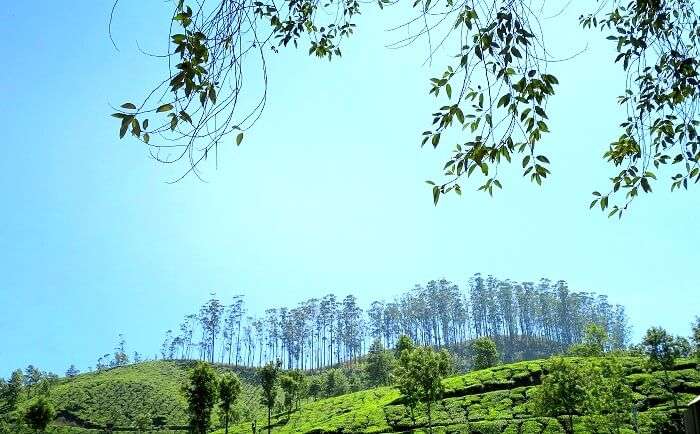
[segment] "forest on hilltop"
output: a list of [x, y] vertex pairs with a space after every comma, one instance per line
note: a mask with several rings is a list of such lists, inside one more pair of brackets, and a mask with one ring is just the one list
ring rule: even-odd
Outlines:
[[[373, 301], [366, 310], [361, 308], [356, 297], [351, 294], [341, 298], [334, 294], [302, 301], [295, 307], [269, 307], [259, 316], [247, 311], [243, 296], [233, 296], [228, 303], [213, 296], [195, 313], [187, 315], [177, 329], [167, 331], [160, 349], [160, 357], [164, 359], [197, 359], [237, 365], [261, 366], [270, 361], [280, 359], [284, 368], [317, 369], [356, 360], [366, 353], [372, 340], [380, 340], [385, 347], [393, 347], [400, 335], [407, 335], [419, 345], [451, 348], [458, 352], [465, 343], [480, 337], [490, 337], [498, 343], [504, 360], [508, 361], [547, 356], [564, 350], [581, 339], [585, 325], [591, 323], [600, 325], [609, 333], [609, 349], [623, 348], [629, 339], [629, 327], [624, 307], [609, 303], [607, 296], [585, 291], [572, 291], [565, 281], [518, 282], [474, 274], [465, 288], [444, 279], [430, 281], [423, 285], [419, 284], [389, 301]], [[97, 366], [106, 366], [103, 360]]]

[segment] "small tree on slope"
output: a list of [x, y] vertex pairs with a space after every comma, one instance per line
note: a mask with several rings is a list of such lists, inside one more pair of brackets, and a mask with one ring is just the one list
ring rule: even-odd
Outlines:
[[541, 386], [536, 389], [532, 402], [536, 414], [558, 418], [567, 434], [574, 434], [573, 421], [574, 416], [583, 413], [587, 397], [586, 385], [588, 380], [581, 366], [569, 360], [559, 357], [554, 357], [547, 366], [548, 373], [543, 379]]
[[190, 421], [190, 427], [195, 434], [206, 434], [210, 426], [212, 410], [216, 402], [217, 394], [217, 383], [216, 376], [212, 368], [206, 362], [198, 362], [190, 373], [189, 378], [189, 383], [185, 386], [183, 391], [188, 403], [188, 409]]
[[384, 348], [380, 341], [377, 339], [371, 344], [367, 358], [366, 371], [369, 384], [373, 387], [386, 385], [390, 383], [392, 370], [394, 362], [392, 354]]
[[55, 412], [51, 404], [44, 397], [40, 397], [37, 401], [30, 405], [25, 414], [24, 418], [26, 423], [37, 432], [45, 430], [48, 425], [55, 417]]
[[235, 402], [241, 393], [241, 382], [238, 376], [232, 373], [228, 373], [223, 375], [219, 383], [219, 397], [220, 399], [219, 406], [224, 418], [225, 434], [228, 434], [228, 430], [232, 407]]
[[471, 342], [470, 347], [473, 359], [472, 368], [475, 370], [483, 369], [494, 366], [498, 363], [498, 354], [496, 345], [494, 341], [487, 337], [482, 337]]
[[420, 401], [426, 403], [429, 432], [432, 432], [432, 404], [440, 398], [444, 390], [442, 379], [449, 373], [451, 365], [449, 355], [446, 351], [436, 351], [428, 347], [423, 347], [408, 351], [402, 351], [401, 359], [397, 372], [398, 387], [412, 413], [416, 403]]
[[268, 434], [271, 432], [271, 412], [276, 401], [280, 363], [279, 361], [275, 363], [270, 362], [263, 367], [259, 369], [258, 374], [262, 390], [262, 404], [266, 406], [267, 410], [267, 426]]

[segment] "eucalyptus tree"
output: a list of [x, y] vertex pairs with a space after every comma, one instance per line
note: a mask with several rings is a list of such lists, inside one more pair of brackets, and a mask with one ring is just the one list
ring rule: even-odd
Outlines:
[[[265, 349], [265, 332], [263, 320], [258, 318], [253, 321], [252, 326], [254, 330], [255, 335], [256, 345], [258, 349], [258, 360], [257, 364], [258, 366], [262, 365], [263, 355]], [[255, 357], [253, 357], [254, 362]]]
[[367, 312], [369, 331], [369, 335], [373, 340], [382, 339], [386, 333], [383, 332], [384, 324], [384, 316], [385, 306], [383, 302], [377, 301], [373, 301], [370, 306]]
[[[486, 337], [496, 341], [504, 361], [543, 356], [566, 350], [570, 343], [579, 343], [585, 339], [585, 328], [590, 323], [608, 330], [606, 350], [624, 348], [628, 340], [629, 332], [624, 307], [611, 305], [605, 296], [588, 292], [570, 291], [564, 281], [554, 283], [544, 278], [537, 283], [513, 281], [475, 274], [464, 288], [443, 278], [416, 285], [389, 301], [374, 300], [364, 312], [354, 296], [348, 295], [339, 300], [334, 294], [304, 300], [295, 306], [267, 308], [262, 317], [243, 316], [243, 297], [234, 296], [234, 303], [225, 308], [215, 297], [203, 305], [199, 315], [188, 315], [180, 326], [178, 335], [174, 337], [171, 329], [167, 331], [161, 349], [161, 358], [190, 358], [192, 346], [199, 347], [199, 358], [212, 362], [215, 356], [223, 363], [228, 355], [229, 362], [261, 367], [267, 361], [280, 359], [285, 368], [314, 369], [354, 360], [367, 353], [367, 347], [376, 339], [382, 340], [385, 346], [395, 346], [401, 335], [407, 335], [419, 345], [467, 349], [472, 340]], [[201, 342], [192, 342], [195, 331], [201, 331]]]
[[173, 347], [172, 343], [174, 338], [173, 337], [172, 330], [168, 329], [165, 334], [163, 340], [161, 344], [160, 353], [162, 360], [170, 359], [174, 359]]
[[179, 327], [180, 332], [180, 336], [182, 340], [182, 359], [189, 359], [191, 355], [191, 349], [193, 345], [193, 341], [194, 333], [197, 322], [197, 316], [194, 314], [190, 314], [185, 317], [183, 321]]
[[117, 344], [114, 349], [114, 358], [112, 362], [112, 366], [123, 366], [129, 364], [129, 358], [126, 352], [126, 342], [123, 334], [119, 334], [118, 340]]
[[43, 376], [41, 370], [30, 364], [25, 370], [23, 378], [25, 387], [29, 391], [40, 382]]
[[80, 372], [75, 366], [74, 364], [71, 364], [69, 368], [67, 370], [65, 374], [66, 377], [68, 378], [72, 378], [78, 375]]
[[205, 353], [205, 357], [208, 357], [210, 364], [214, 362], [216, 343], [216, 339], [221, 329], [221, 321], [224, 311], [224, 307], [218, 299], [213, 296], [210, 300], [209, 300], [200, 308], [199, 317], [198, 316], [203, 332], [203, 342], [207, 343], [204, 345]]
[[328, 358], [329, 360], [328, 365], [333, 365], [334, 363], [333, 355], [334, 345], [338, 339], [338, 329], [337, 325], [338, 317], [338, 303], [335, 294], [329, 294], [322, 299], [326, 310], [326, 318], [328, 326], [328, 331], [329, 335], [327, 349], [329, 354]]
[[275, 308], [270, 308], [265, 310], [265, 317], [266, 343], [268, 351], [268, 359], [278, 359], [278, 347], [280, 331], [278, 316], [278, 310]]
[[362, 317], [362, 309], [358, 306], [356, 297], [350, 294], [345, 297], [342, 302], [342, 310], [340, 314], [340, 318], [342, 322], [342, 340], [341, 340], [345, 350], [345, 360], [354, 360], [360, 355], [364, 331], [364, 325]]
[[332, 356], [327, 358], [328, 346], [329, 348], [328, 339], [328, 333], [331, 333], [331, 347], [332, 345], [332, 331], [333, 311], [335, 303], [335, 297], [329, 294], [322, 298], [319, 305], [319, 315], [318, 319], [321, 332], [321, 365], [326, 367], [327, 363], [332, 364]]

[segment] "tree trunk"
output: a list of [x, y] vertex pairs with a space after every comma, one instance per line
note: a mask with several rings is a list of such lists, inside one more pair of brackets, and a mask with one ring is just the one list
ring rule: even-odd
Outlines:
[[670, 377], [668, 371], [664, 370], [665, 377], [666, 381], [666, 387], [671, 395], [673, 400], [674, 406], [674, 412], [678, 412], [678, 401], [676, 393], [673, 390]]
[[431, 403], [432, 402], [428, 401], [427, 406], [428, 424], [428, 432], [432, 434], [432, 428], [431, 409]]
[[271, 432], [271, 407], [268, 407], [268, 434], [272, 433]]
[[566, 434], [574, 434], [573, 421], [573, 415], [569, 414], [565, 420], [560, 421], [563, 427]]
[[228, 411], [225, 415], [225, 434], [228, 434], [229, 420], [229, 416]]

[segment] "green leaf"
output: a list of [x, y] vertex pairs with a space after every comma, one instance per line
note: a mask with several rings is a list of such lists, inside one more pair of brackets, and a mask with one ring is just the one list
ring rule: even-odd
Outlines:
[[135, 110], [136, 108], [136, 106], [132, 103], [128, 102], [121, 105], [121, 107], [125, 109], [130, 109]]
[[157, 108], [156, 112], [165, 112], [169, 111], [173, 109], [173, 105], [168, 103], [169, 104], [164, 104]]
[[436, 206], [438, 202], [440, 194], [440, 189], [438, 186], [434, 186], [433, 189], [433, 195], [434, 205]]
[[535, 106], [535, 112], [541, 117], [545, 119], [549, 119], [548, 118], [544, 110], [539, 106]]
[[243, 133], [239, 133], [236, 138], [236, 144], [238, 147], [241, 143], [243, 139]]
[[127, 131], [129, 126], [131, 123], [132, 119], [134, 119], [134, 116], [130, 115], [126, 116], [122, 119], [119, 135], [120, 139], [123, 138]]

